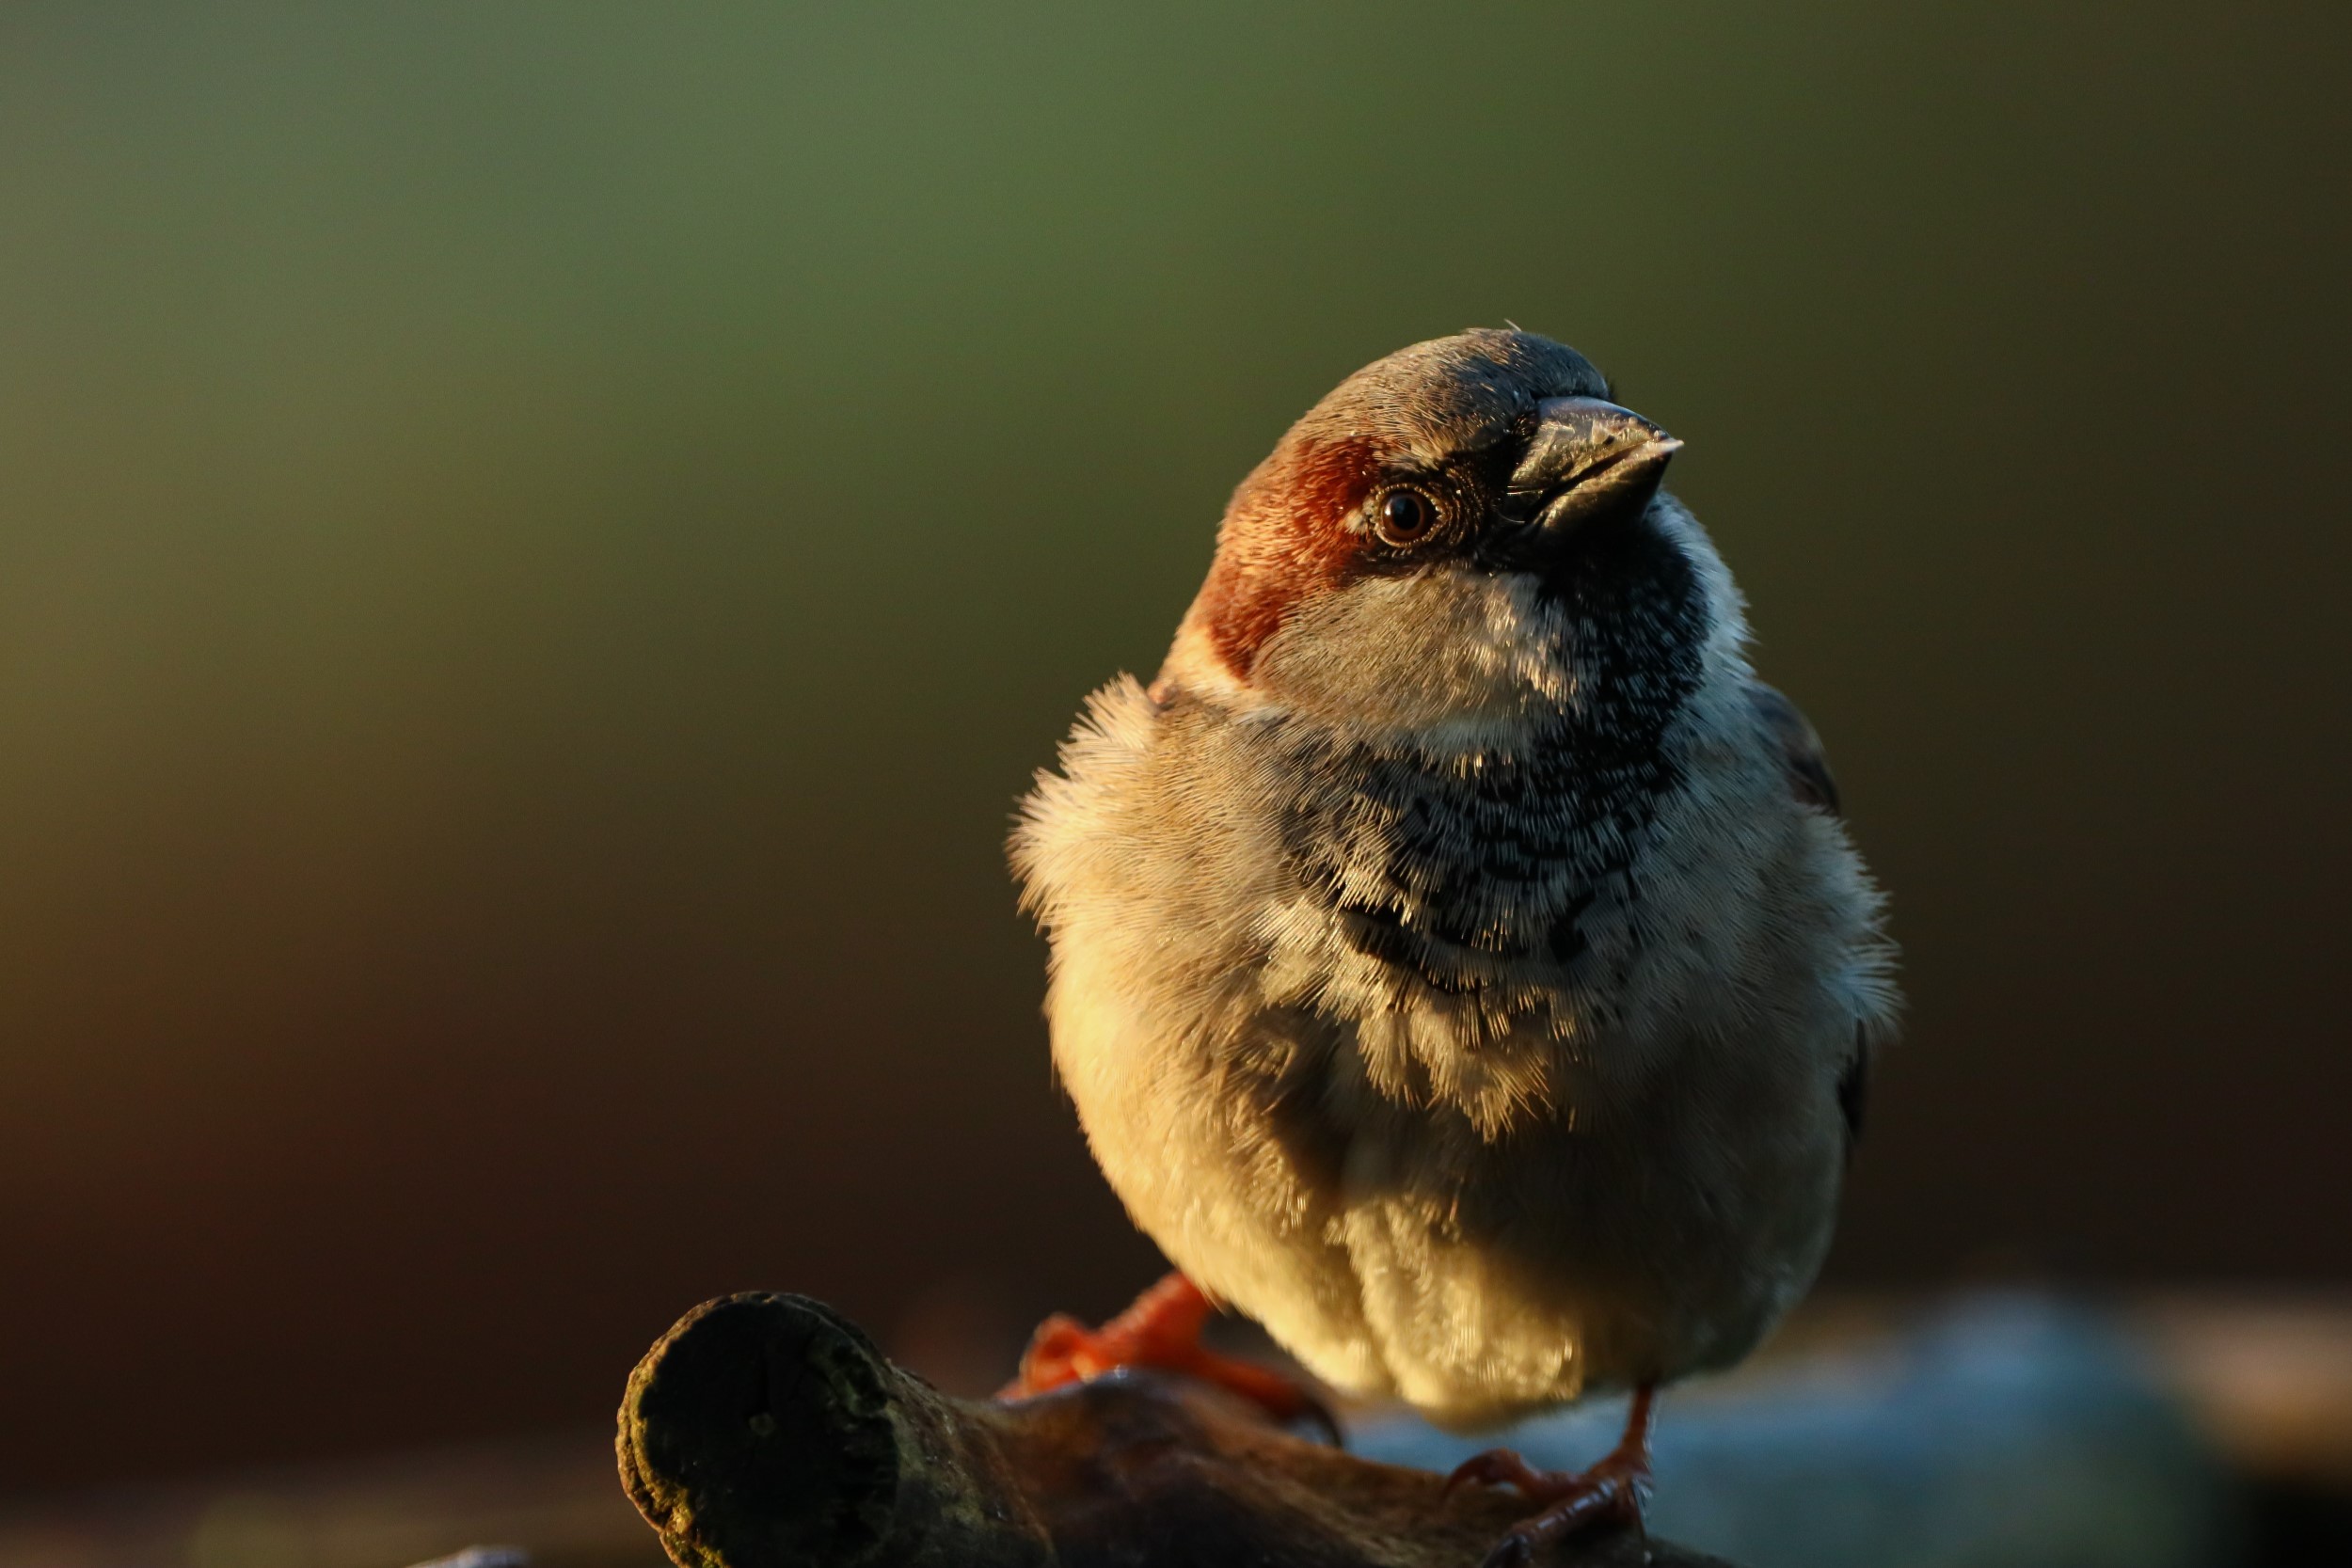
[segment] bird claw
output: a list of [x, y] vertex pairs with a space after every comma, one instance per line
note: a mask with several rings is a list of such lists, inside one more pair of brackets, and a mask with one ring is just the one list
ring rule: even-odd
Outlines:
[[1302, 1386], [1294, 1386], [1294, 1392], [1298, 1402], [1297, 1408], [1291, 1419], [1303, 1423], [1311, 1428], [1333, 1449], [1344, 1450], [1346, 1447], [1345, 1437], [1336, 1415], [1327, 1402], [1311, 1390]]
[[1462, 1462], [1445, 1480], [1440, 1500], [1449, 1500], [1466, 1486], [1509, 1485], [1533, 1497], [1545, 1483], [1548, 1473], [1535, 1471], [1516, 1451], [1502, 1448], [1484, 1451]]
[[1645, 1507], [1654, 1484], [1645, 1455], [1616, 1450], [1581, 1473], [1537, 1471], [1513, 1450], [1497, 1449], [1472, 1456], [1448, 1476], [1441, 1496], [1449, 1498], [1466, 1485], [1508, 1485], [1540, 1506], [1539, 1512], [1513, 1526], [1489, 1552], [1480, 1568], [1517, 1568], [1535, 1560], [1541, 1551], [1572, 1535], [1603, 1525], [1643, 1528]]
[[1132, 1366], [1181, 1373], [1221, 1388], [1261, 1407], [1279, 1422], [1311, 1424], [1336, 1448], [1345, 1448], [1339, 1422], [1327, 1404], [1300, 1382], [1272, 1370], [1210, 1351], [1200, 1343], [1200, 1333], [1213, 1308], [1204, 1294], [1180, 1275], [1171, 1275], [1147, 1291], [1120, 1316], [1094, 1330], [1064, 1313], [1049, 1317], [1036, 1329], [1015, 1376], [995, 1397], [1002, 1402], [1022, 1400]]

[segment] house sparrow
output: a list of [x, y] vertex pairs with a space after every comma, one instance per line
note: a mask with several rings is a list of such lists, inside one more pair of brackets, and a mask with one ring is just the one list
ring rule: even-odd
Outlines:
[[1488, 1560], [1513, 1562], [1589, 1520], [1640, 1517], [1653, 1388], [1740, 1359], [1809, 1287], [1827, 1249], [1869, 1057], [1897, 1006], [1879, 897], [1842, 825], [1817, 739], [1798, 710], [1751, 674], [1740, 598], [1711, 542], [1659, 481], [1680, 442], [1625, 407], [1578, 352], [1525, 331], [1478, 330], [1406, 348], [1353, 374], [1297, 422], [1232, 496], [1209, 573], [1152, 686], [1123, 676], [1098, 691], [1023, 809], [1010, 856], [1051, 947], [1052, 1054], [1104, 1176], [1179, 1271], [1099, 1332], [1058, 1318], [1039, 1331], [1012, 1397], [1138, 1362], [1216, 1376], [1288, 1415], [1304, 1397], [1276, 1377], [1201, 1351], [1196, 1334], [1214, 1302], [1249, 1314], [1315, 1375], [1352, 1394], [1399, 1397], [1442, 1425], [1472, 1429], [1606, 1390], [1635, 1392], [1625, 1443], [1581, 1475], [1538, 1474], [1503, 1449], [1470, 1461], [1454, 1481], [1519, 1485], [1540, 1508]]

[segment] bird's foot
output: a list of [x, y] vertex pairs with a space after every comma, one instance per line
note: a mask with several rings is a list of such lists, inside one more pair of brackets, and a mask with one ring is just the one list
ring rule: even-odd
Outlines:
[[1121, 1314], [1091, 1331], [1073, 1317], [1058, 1313], [1040, 1324], [1022, 1358], [1017, 1374], [995, 1397], [1004, 1402], [1022, 1400], [1131, 1366], [1181, 1373], [1223, 1388], [1263, 1407], [1280, 1423], [1307, 1419], [1340, 1446], [1338, 1423], [1324, 1402], [1299, 1382], [1269, 1369], [1213, 1352], [1200, 1343], [1200, 1335], [1215, 1307], [1203, 1292], [1180, 1272], [1172, 1272], [1144, 1292]]
[[1515, 1568], [1540, 1560], [1540, 1554], [1565, 1538], [1602, 1525], [1640, 1528], [1653, 1482], [1646, 1456], [1617, 1450], [1582, 1472], [1536, 1471], [1513, 1450], [1497, 1449], [1471, 1457], [1454, 1471], [1444, 1486], [1448, 1497], [1464, 1485], [1511, 1485], [1540, 1508], [1538, 1512], [1514, 1525], [1483, 1560], [1482, 1568]]
[[1536, 1471], [1513, 1450], [1499, 1448], [1475, 1455], [1459, 1465], [1446, 1481], [1442, 1495], [1449, 1497], [1465, 1485], [1510, 1485], [1537, 1506], [1539, 1511], [1516, 1524], [1488, 1553], [1481, 1568], [1522, 1568], [1565, 1538], [1604, 1524], [1643, 1528], [1645, 1507], [1654, 1487], [1649, 1451], [1654, 1393], [1646, 1385], [1636, 1391], [1623, 1439], [1608, 1455], [1581, 1473]]

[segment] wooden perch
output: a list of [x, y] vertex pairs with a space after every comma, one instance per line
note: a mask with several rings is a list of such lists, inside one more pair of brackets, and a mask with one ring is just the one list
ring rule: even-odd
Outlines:
[[[951, 1399], [889, 1363], [859, 1329], [817, 1302], [794, 1295], [746, 1293], [706, 1303], [673, 1326], [632, 1372], [620, 1414], [617, 1449], [624, 1485], [675, 1562], [691, 1568], [1471, 1568], [1528, 1505], [1512, 1494], [1472, 1491], [1441, 1503], [1439, 1475], [1365, 1461], [1278, 1430], [1248, 1407], [1190, 1381], [1123, 1373], [1012, 1406]], [[1620, 1530], [1572, 1543], [1555, 1561], [1578, 1568], [1724, 1568], [1720, 1561]]]

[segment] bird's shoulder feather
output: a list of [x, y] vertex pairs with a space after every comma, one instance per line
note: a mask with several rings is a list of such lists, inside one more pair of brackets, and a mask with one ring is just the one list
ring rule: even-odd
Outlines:
[[1744, 689], [1750, 707], [1777, 745], [1795, 799], [1836, 816], [1841, 811], [1839, 794], [1818, 733], [1800, 709], [1779, 690], [1761, 682], [1750, 681]]
[[[1841, 815], [1840, 798], [1817, 730], [1787, 695], [1762, 682], [1750, 681], [1745, 689], [1749, 705], [1777, 746], [1792, 795], [1801, 802], [1833, 816]], [[1860, 1137], [1864, 1126], [1872, 1055], [1866, 1031], [1858, 1030], [1853, 1052], [1841, 1070], [1836, 1088], [1837, 1101], [1847, 1128], [1849, 1153]]]

